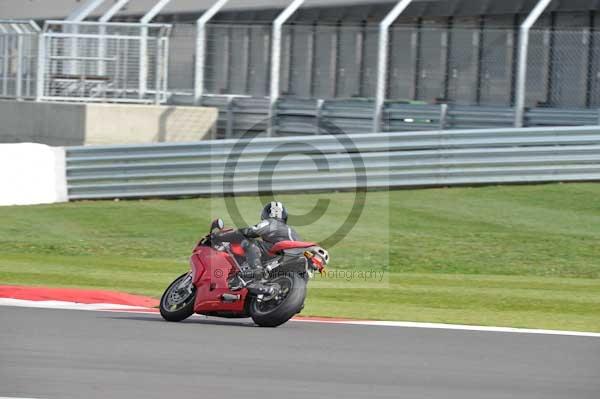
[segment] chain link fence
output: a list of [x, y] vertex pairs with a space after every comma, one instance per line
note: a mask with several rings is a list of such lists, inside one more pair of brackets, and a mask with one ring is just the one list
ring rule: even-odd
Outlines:
[[[434, 20], [412, 25], [398, 25], [390, 28], [389, 69], [386, 96], [387, 100], [429, 104], [442, 103], [470, 106], [499, 106], [510, 107], [514, 104], [518, 37], [516, 29], [491, 27], [468, 21], [451, 25]], [[370, 99], [374, 97], [377, 80], [378, 27], [374, 25], [347, 26], [320, 24], [290, 24], [283, 26], [280, 92], [283, 98], [352, 99]], [[600, 33], [585, 29], [555, 30], [543, 28], [531, 31], [528, 64], [526, 105], [530, 107], [590, 108], [600, 106]], [[205, 79], [205, 94], [267, 97], [269, 92], [272, 25], [212, 23], [207, 28]], [[170, 91], [191, 94], [194, 83], [195, 42], [196, 28], [191, 24], [176, 24], [169, 64]]]
[[598, 73], [600, 62], [600, 32], [591, 32], [588, 28], [575, 30], [551, 31], [550, 29], [531, 31], [531, 38], [527, 87], [527, 106], [558, 107], [563, 106], [577, 108], [596, 107], [600, 106], [600, 77]]

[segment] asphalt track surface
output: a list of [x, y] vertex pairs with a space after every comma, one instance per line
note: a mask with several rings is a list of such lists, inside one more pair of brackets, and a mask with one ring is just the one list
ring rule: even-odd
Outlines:
[[230, 322], [196, 317], [182, 323], [166, 323], [158, 315], [0, 307], [0, 397], [67, 398], [270, 398], [477, 398], [600, 398], [600, 338], [406, 328], [291, 322], [276, 329], [258, 328], [247, 320]]

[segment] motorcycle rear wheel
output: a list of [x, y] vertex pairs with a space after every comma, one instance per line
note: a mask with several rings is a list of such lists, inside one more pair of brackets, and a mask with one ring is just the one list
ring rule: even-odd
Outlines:
[[[194, 304], [196, 296], [196, 289], [192, 284], [191, 293], [187, 291], [183, 292], [184, 287], [179, 287], [190, 275], [190, 271], [180, 276], [168, 286], [161, 298], [160, 305], [160, 314], [165, 320], [173, 322], [178, 322], [186, 319], [194, 314]], [[189, 283], [191, 285], [191, 278]]]
[[258, 301], [258, 298], [252, 298], [249, 308], [249, 312], [254, 322], [261, 327], [276, 327], [290, 320], [293, 316], [301, 311], [306, 296], [307, 286], [306, 280], [296, 273], [277, 277], [268, 283], [276, 283], [280, 285], [285, 296], [279, 300], [274, 299], [262, 302]]

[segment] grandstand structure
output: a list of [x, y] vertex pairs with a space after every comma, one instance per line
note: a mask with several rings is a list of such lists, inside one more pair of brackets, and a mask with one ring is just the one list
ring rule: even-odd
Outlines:
[[165, 101], [177, 104], [201, 104], [219, 107], [221, 111], [221, 130], [230, 137], [250, 128], [265, 129], [261, 122], [268, 116], [276, 118], [263, 123], [283, 134], [320, 132], [300, 127], [312, 119], [327, 118], [350, 131], [385, 130], [389, 131], [421, 129], [586, 124], [597, 124], [600, 101], [600, 0], [407, 0], [402, 1], [364, 0], [97, 0], [79, 1], [5, 0], [0, 5], [1, 18], [44, 20], [78, 18], [90, 21], [130, 23], [153, 23], [169, 25], [169, 44], [161, 49], [168, 60], [164, 69]]

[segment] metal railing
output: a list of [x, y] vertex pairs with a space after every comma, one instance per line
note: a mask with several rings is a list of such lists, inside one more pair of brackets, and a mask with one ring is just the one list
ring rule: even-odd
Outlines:
[[388, 188], [572, 181], [600, 181], [600, 127], [471, 130], [344, 135], [327, 124], [326, 129], [339, 134], [311, 137], [259, 138], [235, 140], [219, 140], [187, 144], [166, 144], [134, 146], [73, 147], [66, 149], [68, 192], [71, 200], [92, 199], [155, 197], [294, 192], [349, 190], [368, 188]]
[[[317, 128], [324, 122], [330, 122], [337, 125], [347, 133], [362, 133], [372, 131], [374, 104], [374, 100], [364, 99], [306, 99], [280, 98], [277, 103], [271, 120], [269, 120], [269, 101], [267, 97], [227, 96], [203, 96], [198, 104], [205, 106], [219, 108], [218, 130], [220, 138], [236, 138], [248, 131], [265, 132], [271, 122], [273, 136], [312, 135], [325, 133]], [[444, 104], [429, 104], [418, 102], [388, 101], [384, 103], [382, 128], [383, 132], [399, 132], [403, 131], [508, 128], [513, 126], [515, 111], [514, 107], [496, 106], [475, 106]], [[535, 107], [526, 109], [524, 127], [553, 126], [571, 126], [600, 125], [600, 109], [569, 109]], [[172, 96], [171, 103], [191, 106], [191, 96]]]
[[40, 28], [35, 22], [31, 21], [4, 20], [0, 19], [0, 97], [22, 99], [35, 97], [37, 58], [37, 52], [38, 36], [40, 32]]
[[170, 25], [156, 24], [94, 22], [47, 21], [40, 37], [39, 51], [38, 84], [38, 100], [57, 100], [76, 101], [161, 103], [167, 100], [168, 52]]

